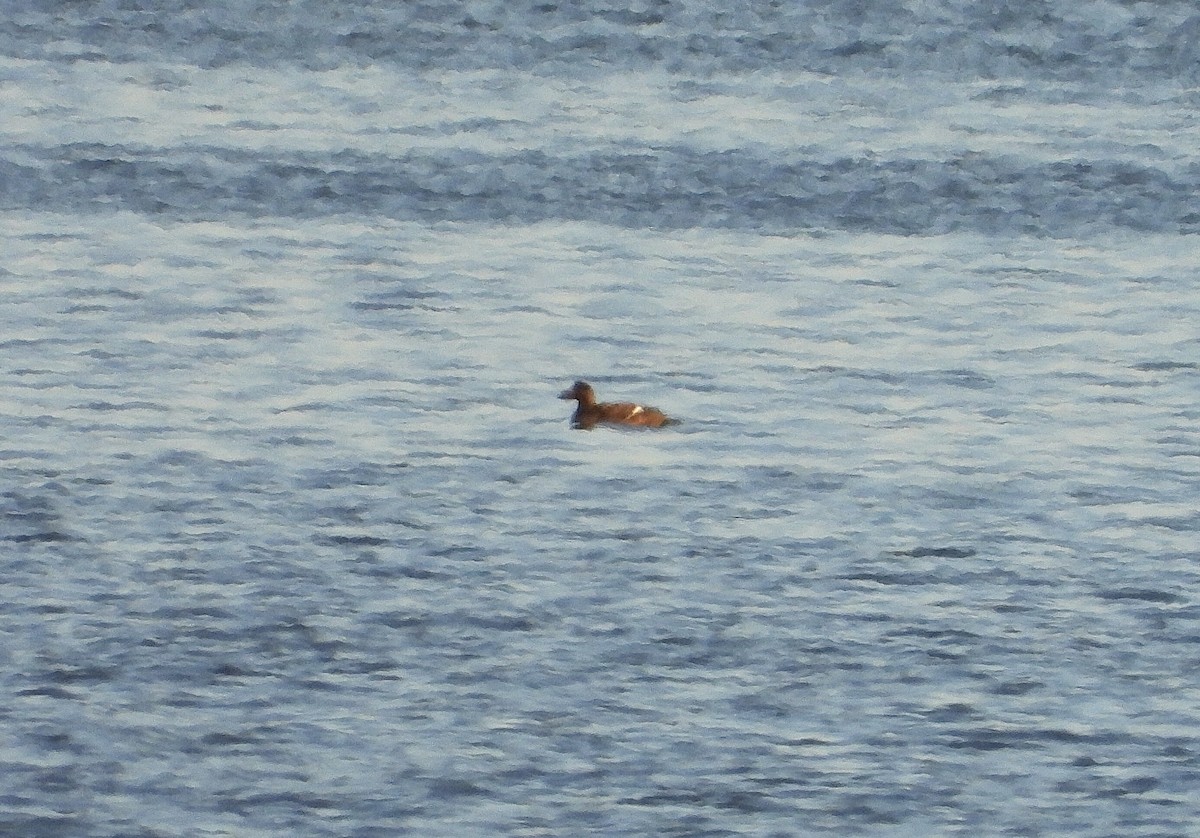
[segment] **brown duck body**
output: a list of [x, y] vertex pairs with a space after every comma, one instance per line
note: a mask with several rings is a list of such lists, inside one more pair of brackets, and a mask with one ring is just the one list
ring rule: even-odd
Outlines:
[[601, 423], [607, 424], [656, 428], [672, 424], [677, 424], [678, 420], [671, 419], [657, 408], [630, 403], [597, 403], [593, 388], [584, 381], [576, 381], [572, 387], [559, 394], [560, 399], [577, 401], [578, 405], [571, 419], [571, 426], [578, 429], [590, 429]]

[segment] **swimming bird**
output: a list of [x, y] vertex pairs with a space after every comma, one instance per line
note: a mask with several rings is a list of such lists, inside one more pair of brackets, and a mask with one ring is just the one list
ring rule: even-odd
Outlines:
[[590, 429], [601, 423], [617, 425], [648, 427], [656, 428], [678, 423], [678, 421], [667, 416], [657, 408], [630, 403], [598, 403], [593, 388], [587, 382], [580, 380], [559, 395], [560, 399], [578, 401], [577, 407], [571, 419], [571, 427], [579, 429]]

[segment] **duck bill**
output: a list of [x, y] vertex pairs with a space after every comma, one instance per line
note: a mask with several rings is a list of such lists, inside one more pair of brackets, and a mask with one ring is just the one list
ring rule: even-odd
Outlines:
[[567, 400], [575, 398], [575, 393], [573, 389], [568, 389], [563, 391], [558, 395], [558, 399]]

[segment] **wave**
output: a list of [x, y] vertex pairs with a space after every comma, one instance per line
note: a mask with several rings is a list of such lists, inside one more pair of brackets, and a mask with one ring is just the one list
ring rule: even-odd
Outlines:
[[401, 220], [508, 223], [572, 220], [630, 227], [755, 229], [783, 233], [807, 230], [872, 231], [891, 234], [930, 235], [961, 231], [1065, 237], [1120, 229], [1174, 233], [1200, 232], [1194, 197], [1200, 190], [1200, 165], [1169, 168], [1120, 158], [1054, 162], [1007, 154], [956, 153], [944, 159], [867, 155], [839, 157], [781, 154], [776, 150], [706, 151], [679, 144], [643, 149], [620, 147], [533, 149], [491, 154], [474, 150], [436, 149], [393, 155], [347, 151], [328, 153], [242, 151], [224, 148], [166, 149], [99, 144], [78, 144], [49, 148], [22, 148], [20, 160], [0, 158], [0, 210], [38, 208], [66, 212], [122, 210], [190, 221], [237, 215], [292, 217], [369, 215]]
[[187, 1], [64, 8], [60, 3], [33, 0], [0, 23], [0, 53], [21, 58], [144, 61], [165, 57], [201, 66], [296, 64], [309, 68], [386, 63], [418, 69], [498, 67], [559, 73], [599, 67], [658, 67], [685, 74], [773, 71], [830, 73], [918, 71], [987, 78], [1019, 76], [1110, 83], [1117, 79], [1198, 79], [1200, 69], [1200, 15], [1189, 0], [1143, 4], [1053, 2], [1030, 6], [1009, 0], [969, 3], [900, 3], [878, 0], [841, 4], [775, 4], [671, 3], [661, 0], [634, 4], [592, 0], [571, 4], [533, 0], [498, 4], [425, 2], [381, 3], [371, 0], [327, 0], [282, 4], [265, 0], [214, 3]]

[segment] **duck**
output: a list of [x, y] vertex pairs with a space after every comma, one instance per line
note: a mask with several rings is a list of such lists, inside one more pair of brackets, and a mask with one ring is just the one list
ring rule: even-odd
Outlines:
[[585, 381], [578, 380], [569, 388], [559, 394], [558, 399], [577, 401], [577, 407], [571, 418], [571, 428], [589, 430], [598, 424], [659, 428], [669, 425], [678, 424], [679, 420], [670, 418], [657, 408], [631, 403], [598, 403], [593, 387]]

